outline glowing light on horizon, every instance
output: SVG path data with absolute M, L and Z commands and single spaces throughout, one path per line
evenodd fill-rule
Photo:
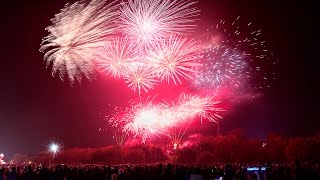
M 54 157 L 58 154 L 59 154 L 59 153 L 61 149 L 61 145 L 59 143 L 51 142 L 48 146 L 48 152 L 52 154 L 53 158 Z
M 60 147 L 56 144 L 52 144 L 50 147 L 50 151 L 52 151 L 54 153 L 58 152 L 59 148 Z

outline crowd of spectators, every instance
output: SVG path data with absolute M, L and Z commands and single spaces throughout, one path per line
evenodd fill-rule
M 135 165 L 131 164 L 113 165 L 68 165 L 60 164 L 58 165 L 48 164 L 4 165 L 0 167 L 0 180 L 92 180 L 127 180 L 131 179 L 136 180 L 205 180 L 214 180 L 218 179 L 229 180 L 285 180 L 294 179 L 313 180 L 320 179 L 320 169 L 317 164 L 303 163 L 296 162 L 295 164 L 268 164 L 264 165 L 258 164 L 254 165 L 234 164 L 228 164 L 202 165 L 198 164 L 194 165 L 178 164 L 147 164 Z M 258 169 L 254 171 L 248 171 L 247 167 L 255 167 Z

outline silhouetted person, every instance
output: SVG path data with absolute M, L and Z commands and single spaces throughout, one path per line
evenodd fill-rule
M 242 167 L 238 170 L 238 171 L 236 175 L 236 180 L 246 180 L 246 169 Z
M 4 172 L 5 168 L 3 167 L 4 168 L 0 168 L 0 180 L 4 180 Z
M 12 167 L 10 173 L 9 171 L 8 180 L 17 180 L 17 176 L 16 167 L 14 167 L 16 166 Z
M 175 178 L 174 179 L 174 174 L 172 170 L 172 166 L 169 162 L 169 164 L 167 164 L 166 168 L 163 174 L 162 175 L 162 179 L 169 180 L 174 180 Z
M 224 179 L 227 180 L 233 180 L 233 179 L 235 175 L 235 173 L 231 164 L 226 164 L 225 167 L 225 172 Z
M 272 168 L 271 163 L 268 162 L 266 166 L 266 179 L 269 180 L 272 178 Z
M 30 164 L 27 168 L 26 172 L 24 174 L 24 180 L 33 180 L 34 178 L 34 173 L 31 165 Z
M 265 176 L 265 172 L 260 169 L 263 167 L 260 167 L 258 171 L 259 179 L 262 180 L 266 180 Z
M 254 173 L 251 173 L 250 176 L 250 180 L 258 180 L 258 175 Z
M 296 180 L 303 180 L 304 179 L 303 170 L 301 166 L 301 162 L 297 160 L 295 163 L 296 168 L 295 166 L 295 168 Z

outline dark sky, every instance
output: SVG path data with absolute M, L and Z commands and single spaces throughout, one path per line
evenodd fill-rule
M 128 101 L 133 94 L 125 85 L 114 80 L 98 76 L 92 81 L 84 80 L 81 84 L 72 86 L 68 83 L 52 77 L 50 69 L 46 69 L 42 59 L 44 55 L 38 51 L 42 37 L 48 35 L 44 28 L 51 24 L 50 19 L 69 1 L 65 0 L 45 0 L 41 1 L 13 1 L 1 3 L 1 40 L 0 103 L 0 152 L 10 155 L 18 152 L 29 153 L 35 153 L 44 149 L 51 139 L 62 141 L 65 147 L 95 147 L 113 143 L 110 134 L 97 131 L 101 127 L 105 127 L 105 123 L 99 115 L 101 108 L 108 104 L 118 105 Z M 244 1 L 236 0 L 219 1 L 209 0 L 199 0 L 199 6 L 202 11 L 202 17 L 209 24 L 216 24 L 219 19 L 240 16 L 253 20 L 261 28 L 279 61 L 278 67 L 279 75 L 272 87 L 264 92 L 264 96 L 254 102 L 243 104 L 235 108 L 224 121 L 222 125 L 223 131 L 228 131 L 234 128 L 243 128 L 248 135 L 262 137 L 271 131 L 285 135 L 309 135 L 320 131 L 318 108 L 319 96 L 317 86 L 319 76 L 317 62 L 319 58 L 319 26 L 320 20 L 314 4 L 284 0 L 280 2 L 276 0 L 248 0 Z

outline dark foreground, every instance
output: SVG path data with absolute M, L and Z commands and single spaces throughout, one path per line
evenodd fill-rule
M 22 165 L 3 165 L 0 169 L 0 180 L 78 180 L 125 180 L 129 179 L 150 180 L 168 180 L 172 179 L 179 180 L 213 180 L 217 179 L 232 180 L 262 180 L 266 179 L 269 180 L 278 179 L 276 180 L 296 179 L 313 180 L 320 179 L 320 169 L 318 165 L 319 164 L 303 163 L 298 162 L 294 164 L 273 164 L 259 165 L 227 164 L 205 165 L 165 164 L 157 164 L 135 165 L 130 164 L 109 166 L 95 165 L 65 165 L 61 164 L 57 165 L 42 164 Z

